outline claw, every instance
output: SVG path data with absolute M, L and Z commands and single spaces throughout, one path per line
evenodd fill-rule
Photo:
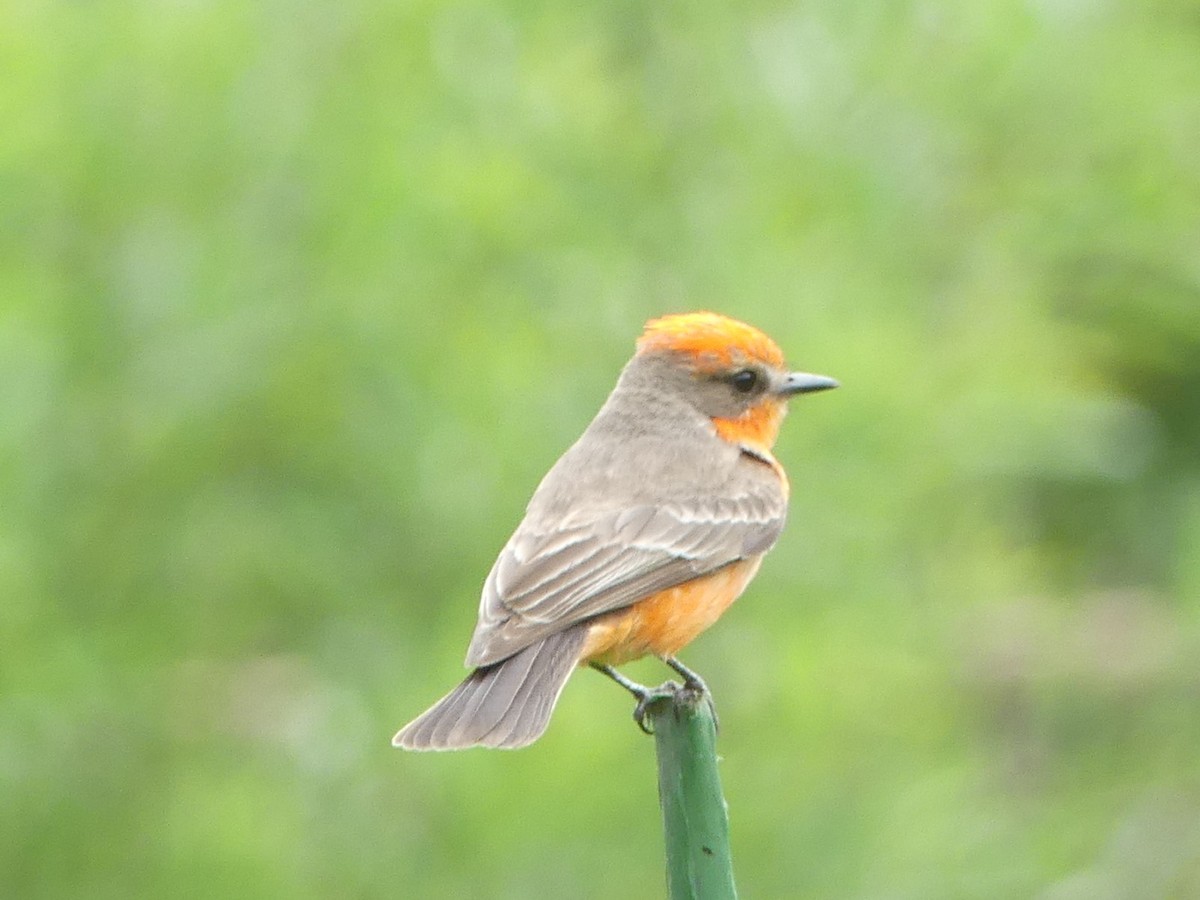
M 643 697 L 637 704 L 634 710 L 633 715 L 634 721 L 642 732 L 648 735 L 653 735 L 654 731 L 652 727 L 647 724 L 646 717 L 648 712 L 647 707 L 647 701 Z
M 642 693 L 638 695 L 638 702 L 633 713 L 633 717 L 639 728 L 646 734 L 653 734 L 654 730 L 646 721 L 650 706 L 657 701 L 672 699 L 683 688 L 674 681 L 669 681 L 655 688 L 643 688 Z

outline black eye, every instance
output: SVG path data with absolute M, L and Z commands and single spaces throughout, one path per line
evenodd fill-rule
M 745 369 L 735 373 L 731 376 L 730 381 L 735 390 L 741 393 L 749 393 L 755 389 L 759 383 L 759 375 L 756 371 L 749 369 Z

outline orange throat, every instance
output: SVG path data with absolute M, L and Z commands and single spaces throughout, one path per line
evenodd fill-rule
M 786 403 L 765 401 L 737 418 L 716 418 L 712 420 L 718 436 L 729 442 L 749 449 L 771 467 L 779 477 L 786 497 L 790 492 L 790 483 L 784 468 L 774 457 L 772 449 L 779 432 L 781 424 L 787 410 Z
M 769 457 L 787 409 L 786 403 L 776 400 L 765 400 L 736 418 L 713 418 L 713 423 L 718 435 L 728 442 L 746 446 Z

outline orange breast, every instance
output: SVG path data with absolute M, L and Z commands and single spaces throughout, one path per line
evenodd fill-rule
M 762 556 L 731 564 L 713 573 L 657 593 L 628 607 L 597 618 L 590 628 L 581 656 L 581 663 L 598 662 L 617 665 L 648 655 L 674 655 L 715 622 L 742 592 L 758 570 Z

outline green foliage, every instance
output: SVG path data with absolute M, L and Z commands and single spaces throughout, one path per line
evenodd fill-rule
M 651 744 L 629 722 L 628 697 L 588 671 L 573 679 L 547 736 L 523 752 L 410 757 L 388 747 L 392 731 L 456 681 L 483 577 L 541 475 L 598 408 L 646 317 L 668 311 L 715 308 L 769 330 L 798 367 L 839 377 L 844 389 L 796 402 L 777 453 L 792 475 L 794 510 L 786 535 L 743 600 L 684 655 L 715 691 L 738 878 L 745 897 L 1027 898 L 1180 897 L 1200 895 L 1200 453 L 1200 10 L 1194 2 L 634 3 L 0 3 L 0 834 L 0 883 L 11 897 L 643 897 L 664 891 Z M 645 662 L 630 674 L 655 683 L 667 673 Z

